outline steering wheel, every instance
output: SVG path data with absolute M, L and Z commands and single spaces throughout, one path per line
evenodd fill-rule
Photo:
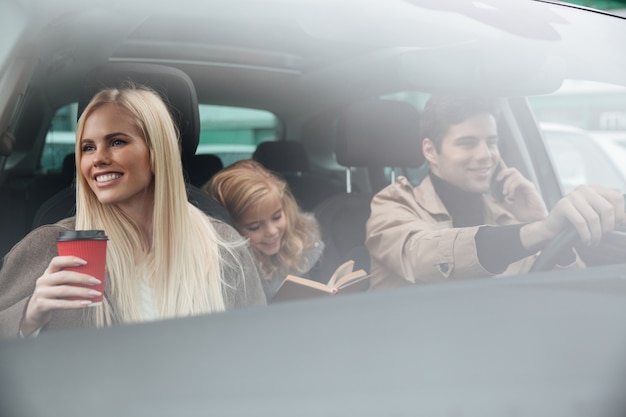
M 537 272 L 550 270 L 557 264 L 558 256 L 564 249 L 572 248 L 578 237 L 578 234 L 573 226 L 569 226 L 562 231 L 546 245 L 537 258 L 528 272 Z
M 562 231 L 546 245 L 539 255 L 530 269 L 529 272 L 537 272 L 550 270 L 556 265 L 559 254 L 566 249 L 573 247 L 578 237 L 577 233 L 574 227 L 570 225 Z M 624 201 L 626 206 L 626 194 L 624 194 Z

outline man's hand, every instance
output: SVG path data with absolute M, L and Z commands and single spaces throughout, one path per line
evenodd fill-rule
M 621 192 L 603 187 L 592 185 L 581 185 L 560 200 L 556 204 L 545 219 L 525 226 L 520 230 L 520 236 L 525 247 L 535 249 L 542 247 L 548 241 L 555 238 L 561 232 L 571 225 L 575 228 L 582 244 L 589 246 L 595 246 L 599 244 L 603 236 L 618 226 L 626 223 L 625 202 Z
M 545 204 L 534 184 L 523 176 L 516 168 L 508 167 L 500 170 L 496 175 L 494 181 L 502 183 L 502 200 L 501 205 L 515 216 L 519 220 L 523 222 L 532 222 L 544 219 L 548 214 Z

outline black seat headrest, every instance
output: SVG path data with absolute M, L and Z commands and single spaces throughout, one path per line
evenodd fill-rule
M 421 149 L 419 122 L 419 113 L 415 108 L 405 102 L 376 99 L 372 99 L 352 104 L 342 113 L 338 122 L 335 149 L 337 161 L 340 165 L 347 167 L 420 167 L 425 161 Z
M 189 181 L 193 186 L 202 187 L 209 179 L 223 168 L 223 163 L 220 157 L 214 154 L 198 154 L 191 159 L 186 171 L 188 176 Z
M 74 180 L 76 168 L 75 153 L 73 152 L 66 155 L 64 158 L 62 166 L 62 170 L 61 172 L 63 177 L 67 182 L 68 184 L 73 182 Z
M 263 142 L 259 144 L 252 155 L 252 159 L 260 163 L 266 168 L 272 171 L 280 173 L 297 172 L 306 172 L 310 170 L 309 162 L 306 150 L 300 142 L 282 140 L 284 141 L 273 141 Z
M 79 98 L 78 113 L 79 117 L 93 96 L 103 88 L 123 86 L 126 82 L 130 81 L 148 86 L 159 93 L 169 108 L 180 134 L 182 157 L 184 166 L 191 160 L 196 151 L 199 142 L 200 126 L 200 119 L 196 91 L 192 81 L 186 73 L 176 68 L 156 64 L 138 63 L 108 63 L 93 70 L 85 77 Z

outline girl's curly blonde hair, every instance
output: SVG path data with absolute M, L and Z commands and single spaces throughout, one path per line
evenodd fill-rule
M 266 169 L 259 163 L 250 159 L 245 159 L 237 162 L 218 172 L 208 183 L 203 186 L 203 191 L 217 200 L 228 210 L 240 232 L 238 223 L 246 211 L 251 207 L 259 205 L 270 199 L 276 199 L 280 201 L 286 218 L 286 225 L 280 248 L 276 255 L 268 256 L 253 248 L 254 255 L 264 278 L 269 280 L 275 273 L 305 272 L 309 270 L 312 265 L 307 265 L 303 252 L 312 247 L 320 237 L 318 225 L 314 217 L 301 211 L 285 180 Z

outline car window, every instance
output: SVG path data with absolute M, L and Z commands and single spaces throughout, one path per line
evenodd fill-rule
M 199 105 L 201 124 L 200 142 L 196 154 L 214 154 L 220 157 L 225 167 L 239 160 L 251 157 L 257 145 L 263 141 L 277 140 L 279 133 L 279 120 L 272 112 L 256 109 L 210 105 Z
M 571 130 L 559 125 L 544 125 L 543 132 L 547 147 L 552 159 L 564 193 L 572 191 L 579 184 L 600 184 L 626 192 L 626 178 L 622 164 L 618 161 L 626 161 L 626 150 L 609 142 L 594 137 L 584 131 Z
M 53 117 L 47 134 L 43 151 L 40 161 L 40 167 L 43 173 L 54 172 L 60 172 L 62 167 L 65 156 L 74 152 L 76 124 L 77 118 L 77 103 L 73 103 L 59 108 Z
M 604 417 L 626 414 L 624 351 L 626 346 L 626 220 L 603 239 L 578 241 L 569 223 L 577 223 L 572 208 L 560 204 L 548 222 L 543 208 L 554 209 L 561 196 L 581 184 L 596 183 L 626 191 L 626 20 L 588 9 L 594 5 L 625 0 L 571 0 L 585 7 L 549 0 L 265 0 L 113 1 L 91 0 L 0 0 L 0 337 L 25 338 L 0 342 L 0 416 L 75 416 L 86 413 L 124 417 L 172 415 L 285 416 L 379 415 Z M 126 149 L 113 166 L 79 174 L 78 194 L 71 160 L 76 144 L 77 102 L 96 88 L 126 79 L 147 85 L 162 77 L 169 100 L 200 112 L 188 137 L 199 133 L 199 146 L 186 146 L 184 157 L 186 179 L 203 179 L 182 191 L 177 152 L 159 159 L 154 183 L 146 173 L 145 146 L 127 146 L 113 135 L 111 143 Z M 310 246 L 289 238 L 299 231 L 291 224 L 264 238 L 262 246 L 279 252 L 252 265 L 258 253 L 219 204 L 199 191 L 218 156 L 225 167 L 253 155 L 259 144 L 275 145 L 302 142 L 310 168 L 281 174 L 306 215 Z M 403 114 L 421 116 L 431 96 L 495 98 L 501 118 L 496 125 L 502 157 L 509 169 L 498 165 L 492 123 L 477 123 L 488 140 L 469 131 L 450 158 L 434 146 L 432 178 L 419 150 L 419 133 Z M 72 259 L 50 260 L 58 253 L 57 234 L 65 228 L 106 229 L 110 252 L 102 307 L 69 310 L 86 288 L 71 288 L 79 276 L 60 271 Z M 368 274 L 368 291 L 287 302 L 264 307 L 260 291 L 291 274 L 325 285 L 345 260 Z M 22 318 L 42 300 L 57 308 L 37 330 Z M 271 219 L 281 225 L 295 211 L 294 204 L 282 205 Z M 277 267 L 273 283 L 260 275 L 264 266 Z M 385 105 L 349 112 L 375 97 Z M 213 255 L 200 253 L 217 242 L 225 249 Z M 225 267 L 199 275 L 200 265 Z M 404 183 L 388 186 L 401 174 L 414 186 Z M 105 329 L 91 328 L 97 314 Z M 292 163 L 295 154 L 275 159 Z M 78 219 L 57 222 L 77 212 Z M 507 178 L 493 179 L 497 170 Z
M 260 142 L 277 139 L 279 123 L 275 115 L 267 111 L 255 109 L 210 105 L 199 105 L 201 121 L 200 141 L 196 154 L 214 154 L 220 157 L 225 167 L 241 159 L 250 158 L 256 147 Z M 44 147 L 40 162 L 42 173 L 61 171 L 65 156 L 74 152 L 75 136 L 77 113 L 77 104 L 73 103 L 62 107 L 57 111 L 53 118 L 47 133 Z
M 389 94 L 381 96 L 381 99 L 389 100 L 393 100 L 407 103 L 415 107 L 418 111 L 422 111 L 427 101 L 431 94 L 417 91 L 402 91 L 393 94 Z
M 626 132 L 626 87 L 604 83 L 575 80 L 566 80 L 560 89 L 553 94 L 531 97 L 529 101 L 538 119 L 543 122 L 551 122 L 567 124 L 595 132 L 613 133 Z
M 605 83 L 574 80 L 566 80 L 560 89 L 553 94 L 529 97 L 529 103 L 537 119 L 541 124 L 542 133 L 564 193 L 569 192 L 579 184 L 599 184 L 626 192 L 626 171 L 623 164 L 626 159 L 626 88 Z

